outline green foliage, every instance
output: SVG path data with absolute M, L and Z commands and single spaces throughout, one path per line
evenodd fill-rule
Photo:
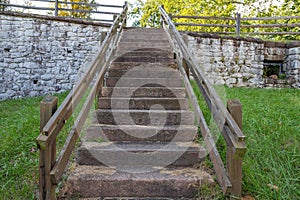
M 240 100 L 243 106 L 243 131 L 246 137 L 247 152 L 243 162 L 243 196 L 249 195 L 255 197 L 255 199 L 298 199 L 300 195 L 300 170 L 299 166 L 300 160 L 300 142 L 299 138 L 300 130 L 300 117 L 299 113 L 300 107 L 300 91 L 293 89 L 260 89 L 238 88 L 229 88 L 225 87 L 227 99 L 236 98 Z M 206 121 L 210 122 L 210 114 L 202 96 L 194 81 L 191 81 L 192 85 L 199 100 L 200 106 L 205 116 Z M 226 152 L 224 147 L 225 142 L 219 139 L 217 145 L 224 162 Z
M 77 12 L 76 10 L 85 10 L 90 11 L 94 9 L 94 7 L 86 6 L 88 5 L 74 4 L 69 4 L 59 3 L 58 6 L 59 8 L 70 9 L 74 10 L 75 11 L 65 11 L 61 10 L 58 12 L 58 16 L 66 17 L 83 18 L 90 18 L 91 14 L 92 13 L 86 12 Z M 62 1 L 67 2 L 80 3 L 91 4 L 95 3 L 95 0 L 64 0 Z
M 178 1 L 172 0 L 145 0 L 147 1 L 137 0 L 137 2 L 131 5 L 131 12 L 129 12 L 129 17 L 134 20 L 133 26 L 152 27 L 160 27 L 160 20 L 159 5 L 163 5 L 167 13 L 171 15 L 196 16 L 207 16 L 230 17 L 234 17 L 236 12 L 241 12 L 243 17 L 263 17 L 286 16 L 300 16 L 300 2 L 297 0 L 285 0 L 281 6 L 279 0 L 257 0 L 259 1 L 251 0 L 237 1 L 205 0 L 182 0 Z M 179 19 L 175 18 L 172 20 L 176 23 L 212 24 L 235 25 L 235 20 L 230 20 L 194 19 L 183 18 Z M 201 32 L 235 32 L 235 28 L 211 27 L 189 26 L 178 26 L 178 30 L 186 31 Z M 241 32 L 251 33 L 256 32 L 300 32 L 300 27 L 279 27 L 277 28 L 271 27 L 269 28 L 242 28 Z M 283 19 L 281 20 L 242 21 L 242 25 L 267 24 L 283 24 L 300 23 L 300 19 L 291 19 L 289 20 Z M 287 40 L 300 40 L 300 34 L 296 35 L 275 35 L 259 36 L 264 39 Z
M 260 0 L 260 4 L 265 6 L 253 6 L 248 8 L 250 17 L 267 17 L 290 16 L 300 16 L 300 2 L 297 0 L 284 0 L 282 4 L 280 5 L 277 0 L 272 0 L 271 2 L 267 0 Z M 257 31 L 258 32 L 300 32 L 300 26 L 296 27 L 275 27 L 259 29 L 258 28 L 254 29 L 248 29 L 247 32 L 253 32 Z M 258 21 L 254 21 L 247 24 L 287 24 L 300 23 L 300 19 L 281 19 L 279 20 Z M 288 34 L 284 35 L 272 35 L 262 36 L 263 39 L 270 39 L 283 41 L 286 40 L 300 40 L 300 35 L 295 35 Z
M 137 25 L 141 25 L 143 27 L 158 27 L 160 24 L 160 14 L 158 9 L 159 5 L 163 5 L 167 13 L 174 15 L 183 15 L 204 16 L 230 16 L 234 13 L 235 7 L 236 9 L 235 3 L 220 1 L 210 1 L 202 0 L 204 1 L 190 0 L 189 1 L 183 0 L 178 1 L 172 0 L 148 0 L 144 2 L 142 0 L 138 0 L 133 6 L 135 7 L 129 15 L 132 16 L 141 15 L 140 23 Z M 186 19 L 179 19 L 174 22 L 186 22 Z M 193 27 L 193 30 L 201 29 L 203 28 L 197 27 Z

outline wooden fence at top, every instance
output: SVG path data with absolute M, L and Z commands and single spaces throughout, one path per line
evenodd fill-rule
M 160 10 L 162 17 L 162 25 L 172 42 L 172 46 L 175 53 L 181 74 L 182 74 L 189 98 L 191 101 L 195 114 L 196 119 L 200 129 L 211 160 L 213 164 L 218 182 L 220 185 L 224 194 L 232 193 L 235 196 L 241 196 L 242 186 L 242 162 L 246 151 L 245 136 L 241 130 L 242 128 L 242 117 L 241 104 L 237 101 L 228 101 L 228 108 L 226 108 L 215 90 L 206 77 L 189 50 L 189 49 L 169 16 L 162 6 Z M 200 108 L 192 87 L 189 81 L 189 71 L 191 71 L 196 82 L 218 127 L 226 143 L 227 150 L 226 153 L 226 169 L 217 148 L 215 139 L 212 135 L 209 127 Z
M 220 34 L 231 35 L 235 34 L 239 36 L 240 34 L 253 35 L 300 35 L 300 32 L 294 31 L 289 31 L 267 32 L 261 32 L 257 30 L 250 32 L 244 32 L 240 30 L 252 28 L 256 29 L 269 28 L 282 28 L 284 27 L 289 28 L 300 27 L 300 16 L 286 16 L 270 17 L 248 18 L 242 18 L 240 13 L 237 13 L 235 17 L 226 17 L 204 16 L 180 16 L 170 15 L 170 19 L 181 19 L 200 20 L 198 19 L 205 20 L 217 20 L 225 22 L 221 24 L 206 23 L 208 24 L 200 23 L 173 23 L 177 26 L 185 26 L 192 27 L 190 26 L 199 27 L 206 27 L 229 28 L 234 28 L 236 32 L 214 32 L 212 33 Z M 291 20 L 293 19 L 299 20 L 299 23 L 273 23 L 265 24 L 267 23 L 259 24 L 252 24 L 248 22 L 255 21 L 261 21 L 265 22 L 275 20 Z
M 123 10 L 115 19 L 113 24 L 102 42 L 99 50 L 95 58 L 91 63 L 86 72 L 81 78 L 79 82 L 73 88 L 61 104 L 56 110 L 56 99 L 46 98 L 41 104 L 41 121 L 40 126 L 41 132 L 37 139 L 37 142 L 40 154 L 39 167 L 39 199 L 44 200 L 51 200 L 55 199 L 55 189 L 61 179 L 71 155 L 75 147 L 77 139 L 84 127 L 84 125 L 95 99 L 103 85 L 104 76 L 112 59 L 122 30 L 126 25 L 126 16 L 128 8 L 126 3 Z M 57 150 L 56 143 L 57 137 L 61 135 L 61 131 L 67 121 L 75 111 L 79 107 L 80 112 L 58 156 L 55 155 Z M 84 102 L 82 107 L 80 106 L 80 102 Z M 83 97 L 88 93 L 86 98 Z
M 29 1 L 36 2 L 40 2 L 49 3 L 49 5 L 49 7 L 40 7 L 28 5 L 24 5 L 14 4 L 4 2 L 0 2 L 0 6 L 2 7 L 5 12 L 5 10 L 9 11 L 13 9 L 11 8 L 20 9 L 24 9 L 34 11 L 42 11 L 49 12 L 49 11 L 53 12 L 55 17 L 59 16 L 59 11 L 63 11 L 77 13 L 86 13 L 93 14 L 110 15 L 115 16 L 119 14 L 120 14 L 120 12 L 98 11 L 98 9 L 105 8 L 114 9 L 118 9 L 122 10 L 123 6 L 117 5 L 110 5 L 94 3 L 92 4 L 80 2 L 67 2 L 56 0 L 31 0 Z M 114 22 L 113 17 L 110 18 L 112 19 L 90 18 L 84 18 L 85 20 L 98 21 L 111 23 Z M 66 6 L 71 5 L 85 6 L 87 9 L 72 9 L 59 6 L 62 5 Z M 50 6 L 53 3 L 53 7 Z M 67 17 L 65 18 L 70 18 L 71 16 Z M 79 19 L 84 19 L 82 18 L 76 18 Z M 74 18 L 76 17 L 71 17 Z

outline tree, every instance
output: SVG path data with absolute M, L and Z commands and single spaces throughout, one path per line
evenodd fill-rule
M 163 5 L 167 13 L 173 15 L 183 15 L 206 16 L 232 16 L 236 10 L 237 5 L 244 3 L 227 1 L 217 0 L 178 0 L 180 1 L 174 0 L 147 0 L 145 1 L 139 0 L 132 6 L 134 7 L 130 13 L 130 17 L 138 15 L 141 15 L 140 25 L 145 26 L 154 27 L 159 26 L 160 22 L 159 5 Z M 247 3 L 251 0 L 246 0 Z
M 0 11 L 4 11 L 8 8 L 7 7 L 6 5 L 0 5 Z M 0 0 L 1 3 L 4 3 L 9 4 L 11 2 L 8 0 Z
M 142 16 L 138 25 L 145 27 L 155 27 L 159 26 L 160 22 L 160 14 L 158 9 L 159 5 L 163 5 L 167 13 L 173 15 L 180 15 L 203 16 L 234 16 L 236 11 L 237 5 L 241 5 L 246 4 L 254 0 L 236 1 L 233 2 L 228 0 L 225 1 L 221 0 L 170 0 L 145 0 L 147 1 L 138 0 L 136 4 L 134 5 L 135 7 L 130 14 L 130 17 L 135 16 L 139 14 Z M 174 22 L 205 23 L 222 23 L 218 20 L 212 20 L 190 19 L 174 19 Z M 222 31 L 223 28 L 192 27 L 178 27 L 182 30 L 199 31 Z M 228 21 L 227 24 L 234 24 L 234 21 Z
M 226 0 L 153 0 L 139 0 L 130 7 L 132 7 L 129 17 L 135 21 L 132 25 L 146 27 L 156 27 L 160 26 L 160 18 L 159 5 L 163 5 L 167 13 L 171 15 L 211 16 L 226 17 L 234 17 L 236 12 L 241 12 L 243 17 L 254 17 L 277 16 L 299 16 L 300 12 L 300 0 L 284 0 L 283 5 L 281 0 L 238 0 L 234 1 Z M 210 27 L 180 26 L 177 28 L 180 30 L 200 32 L 235 32 L 235 28 Z M 187 19 L 178 19 L 174 18 L 173 21 L 179 23 L 215 24 L 220 24 L 235 25 L 235 21 L 231 20 L 226 21 L 220 20 Z M 287 31 L 300 32 L 299 27 L 290 28 L 284 27 L 286 28 L 274 28 L 254 29 L 252 28 L 242 29 L 243 32 L 250 32 L 261 31 L 266 32 Z M 299 23 L 300 19 L 291 19 L 293 20 L 249 21 L 243 21 L 243 24 L 274 23 Z M 284 36 L 264 36 L 264 38 L 286 39 L 300 39 L 300 35 L 288 35 Z
M 59 16 L 67 17 L 82 18 L 89 18 L 91 17 L 91 13 L 89 12 L 79 12 L 75 10 L 83 10 L 90 11 L 94 9 L 94 8 L 88 5 L 84 5 L 87 4 L 94 4 L 95 2 L 95 0 L 62 0 L 65 2 L 69 2 L 74 3 L 74 4 L 59 3 L 58 6 L 59 8 L 68 9 L 72 10 L 73 11 L 69 11 L 59 10 L 58 15 Z M 79 3 L 80 4 L 77 4 L 75 3 Z M 82 4 L 83 3 L 85 4 Z
M 255 9 L 254 8 L 250 14 L 251 17 L 265 17 L 286 16 L 300 16 L 300 4 L 299 0 L 286 0 L 281 4 L 278 3 L 278 1 L 274 0 L 267 6 Z M 269 35 L 262 37 L 266 39 L 285 40 L 300 40 L 300 35 L 294 35 L 288 34 L 286 35 Z M 297 27 L 286 27 L 268 28 L 264 28 L 263 31 L 266 32 L 300 32 L 300 28 L 299 26 Z M 300 23 L 300 19 L 282 19 L 278 20 L 262 21 L 260 21 L 254 23 L 275 24 L 287 24 Z M 266 4 L 266 2 L 268 1 L 264 0 Z

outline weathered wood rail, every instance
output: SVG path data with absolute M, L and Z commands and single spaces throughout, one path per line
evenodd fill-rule
M 123 6 L 117 5 L 111 5 L 94 3 L 92 4 L 81 2 L 67 2 L 56 0 L 31 0 L 29 1 L 39 2 L 43 2 L 51 4 L 53 4 L 53 7 L 42 7 L 27 5 L 22 5 L 3 2 L 0 2 L 0 6 L 4 8 L 8 8 L 8 12 L 12 8 L 16 8 L 29 10 L 48 11 L 53 11 L 55 17 L 59 17 L 59 11 L 65 11 L 75 13 L 86 13 L 110 15 L 117 15 L 121 13 L 117 12 L 99 11 L 97 10 L 103 7 L 114 9 L 118 8 L 122 10 Z M 111 23 L 115 21 L 112 19 L 89 18 L 88 18 L 85 18 L 85 20 L 94 21 L 109 22 Z M 64 5 L 66 6 L 70 5 L 84 6 L 88 9 L 72 9 L 63 7 L 60 5 Z M 77 18 L 73 17 L 71 18 L 80 19 L 84 19 L 82 18 Z M 67 18 L 69 17 L 65 17 L 63 18 Z
M 184 79 L 189 98 L 191 99 L 197 122 L 199 126 L 215 170 L 218 182 L 222 189 L 224 194 L 230 193 L 236 196 L 241 196 L 242 186 L 242 161 L 246 151 L 245 136 L 241 130 L 242 126 L 242 115 L 241 104 L 237 101 L 228 101 L 228 109 L 224 106 L 220 98 L 205 76 L 204 73 L 198 65 L 190 52 L 183 39 L 177 30 L 175 25 L 162 6 L 160 10 L 162 18 L 162 25 L 169 37 L 174 49 L 179 66 L 180 71 Z M 221 133 L 226 142 L 227 147 L 226 168 L 225 167 L 216 146 L 216 143 L 207 124 L 199 106 L 197 99 L 191 86 L 189 80 L 189 71 L 191 71 L 196 82 L 201 91 Z
M 91 108 L 94 104 L 94 101 L 103 84 L 104 75 L 113 56 L 117 41 L 124 26 L 126 26 L 126 16 L 128 8 L 128 4 L 125 4 L 122 12 L 115 18 L 114 22 L 103 41 L 95 58 L 92 62 L 87 71 L 80 80 L 74 87 L 56 111 L 55 113 L 54 110 L 56 100 L 44 100 L 41 104 L 41 132 L 37 139 L 37 142 L 40 152 L 39 171 L 40 169 L 39 184 L 39 199 L 44 200 L 55 199 L 55 188 L 60 181 L 76 143 Z M 71 116 L 81 100 L 85 101 L 78 116 L 67 138 L 61 151 L 57 157 L 56 154 L 56 140 L 66 122 Z M 85 92 L 92 83 L 92 87 L 86 99 L 83 99 Z
M 238 35 L 242 34 L 253 35 L 299 35 L 300 32 L 296 31 L 292 31 L 264 32 L 257 31 L 253 32 L 243 32 L 240 30 L 244 29 L 255 28 L 259 29 L 264 28 L 277 28 L 288 27 L 286 28 L 300 27 L 300 20 L 300 16 L 284 16 L 272 17 L 242 18 L 240 13 L 237 13 L 235 17 L 226 17 L 204 16 L 190 16 L 170 15 L 170 19 L 188 19 L 195 20 L 199 19 L 206 20 L 219 20 L 224 22 L 224 24 L 200 23 L 174 23 L 175 26 L 188 26 L 207 27 L 230 28 L 234 28 L 236 32 L 212 32 L 218 34 L 224 34 L 231 35 L 235 34 Z M 299 23 L 273 23 L 267 24 L 269 23 L 259 24 L 249 24 L 249 21 L 261 21 L 265 22 L 273 20 L 290 20 L 293 19 L 299 20 Z M 233 24 L 227 24 L 231 22 Z

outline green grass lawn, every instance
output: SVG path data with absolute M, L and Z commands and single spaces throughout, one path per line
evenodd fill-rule
M 249 195 L 255 197 L 255 199 L 289 199 L 293 200 L 300 199 L 300 105 L 300 90 L 288 89 L 261 89 L 216 87 L 217 91 L 225 91 L 225 95 L 227 99 L 236 98 L 240 100 L 243 106 L 243 131 L 246 136 L 247 152 L 243 164 L 243 196 Z M 194 88 L 199 101 L 200 106 L 209 124 L 211 117 L 203 98 L 197 90 L 196 83 L 192 82 Z M 225 158 L 226 150 L 220 152 L 222 157 Z M 218 146 L 224 146 L 225 143 L 218 141 Z
M 284 89 L 279 90 L 269 89 L 225 88 L 227 98 L 239 98 L 243 105 L 243 129 L 244 133 L 247 137 L 247 144 L 248 150 L 244 160 L 243 173 L 243 195 L 252 195 L 256 199 L 300 199 L 300 130 L 300 90 Z M 39 103 L 42 98 L 29 98 L 21 100 L 13 100 L 0 102 L 0 199 L 35 199 L 38 182 L 38 153 L 36 147 L 35 140 L 39 133 Z M 59 101 L 61 102 L 66 94 L 59 95 Z M 276 185 L 278 190 L 274 189 Z
M 282 89 L 255 89 L 235 88 L 233 89 L 227 89 L 227 98 L 239 98 L 243 106 L 243 131 L 247 138 L 246 142 L 248 150 L 244 160 L 243 173 L 243 192 L 253 196 L 257 199 L 300 199 L 300 107 L 300 90 Z
M 6 200 L 13 199 L 36 199 L 36 194 L 38 186 L 38 153 L 35 140 L 39 133 L 39 103 L 42 99 L 42 97 L 37 98 L 30 98 L 19 100 L 12 100 L 0 102 L 0 199 Z M 59 103 L 65 98 L 66 93 L 58 95 Z

